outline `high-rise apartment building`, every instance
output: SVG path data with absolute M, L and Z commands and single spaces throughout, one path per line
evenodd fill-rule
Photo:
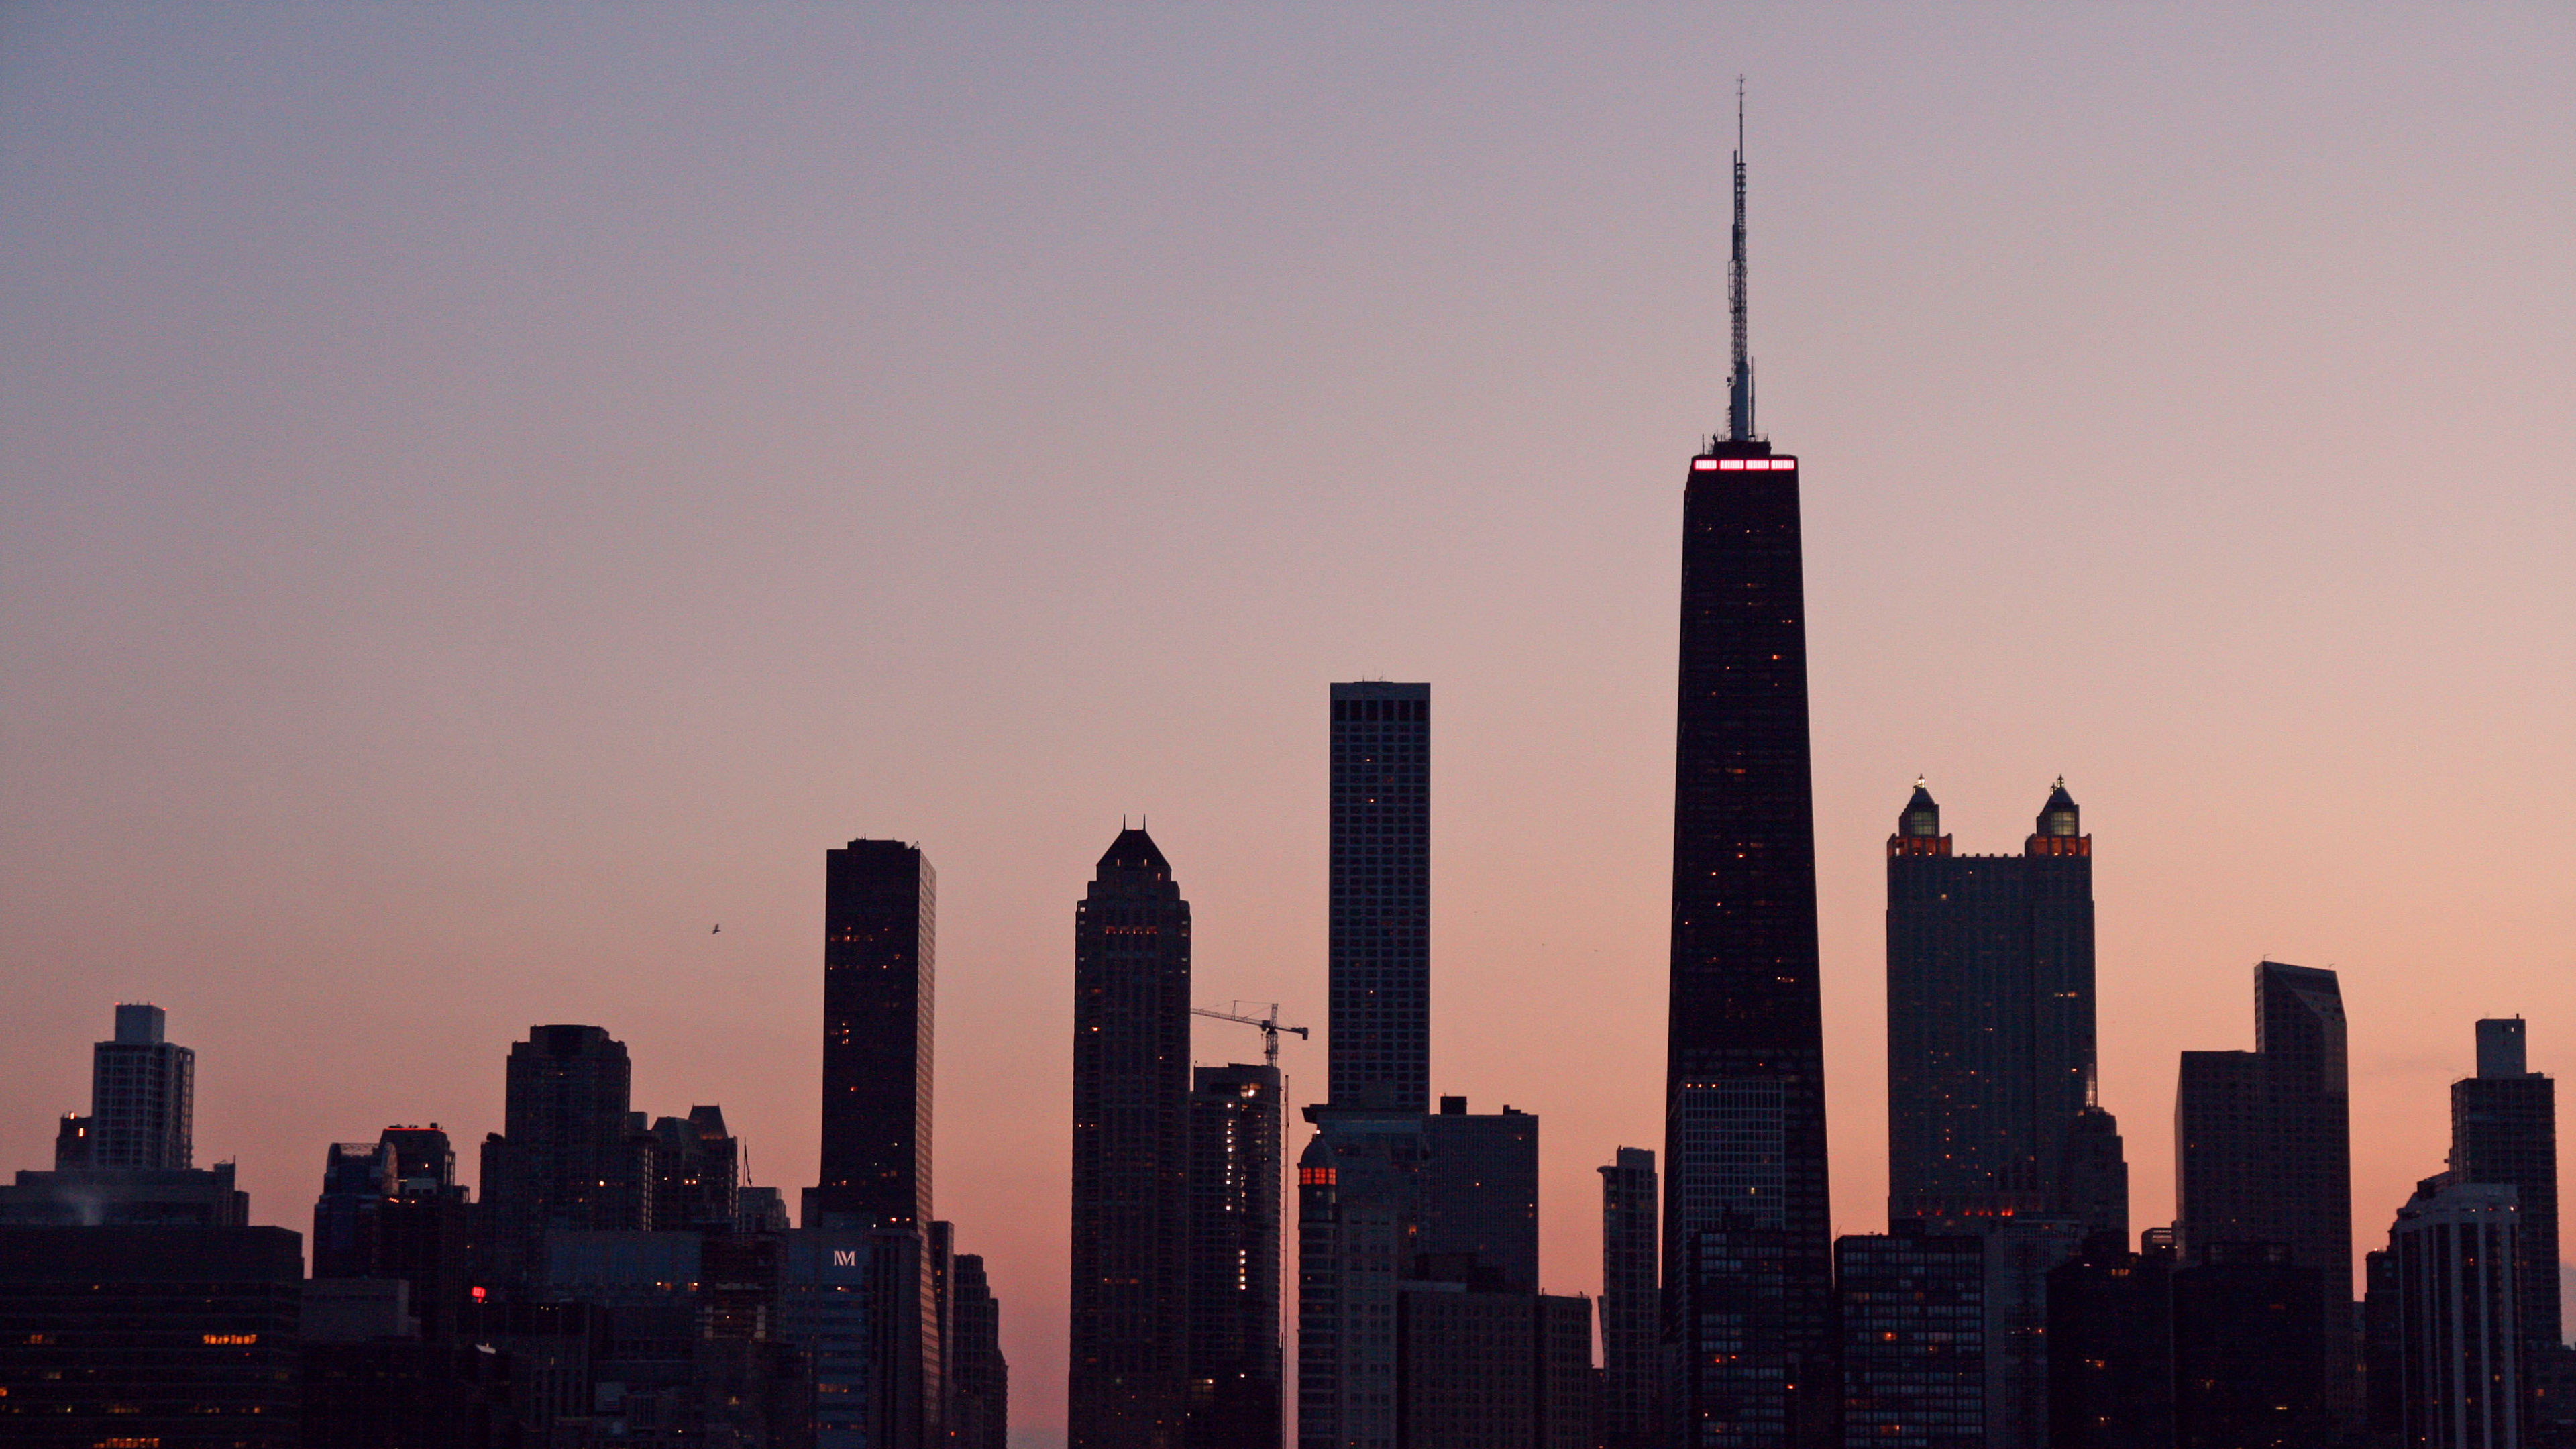
M 1424 1154 L 1420 1167 L 1421 1208 L 1414 1250 L 1417 1259 L 1444 1259 L 1452 1265 L 1471 1265 L 1478 1282 L 1526 1294 L 1538 1290 L 1538 1116 L 1506 1106 L 1498 1114 L 1470 1114 L 1466 1097 L 1442 1096 L 1439 1113 L 1423 1121 Z
M 2449 1172 L 2423 1181 L 2396 1217 L 2389 1248 L 2399 1286 L 2400 1350 L 2399 1394 L 2404 1444 L 2425 1449 L 2520 1449 L 2524 1442 L 2524 1329 L 2518 1313 L 2522 1260 L 2516 1189 L 2509 1184 L 2470 1183 Z
M 1428 1109 L 1429 939 L 1429 684 L 1351 681 L 1331 685 L 1330 732 L 1328 1095 L 1335 1108 L 1422 1113 Z
M 1843 1236 L 1836 1245 L 1841 1312 L 1842 1442 L 1846 1449 L 1985 1449 L 1985 1241 L 1977 1236 L 1926 1234 L 1917 1220 L 1895 1234 Z
M 656 1230 L 673 1231 L 720 1226 L 729 1229 L 737 1219 L 741 1146 L 727 1129 L 720 1105 L 693 1105 L 686 1118 L 663 1116 L 652 1124 L 653 1154 L 652 1223 Z
M 1236 1064 L 1195 1068 L 1189 1105 L 1188 1442 L 1190 1449 L 1279 1449 L 1283 1430 L 1280 1272 L 1283 1144 L 1282 1078 L 1275 1066 Z
M 821 1226 L 820 1213 L 853 1225 L 917 1228 L 932 1218 L 932 1081 L 935 992 L 936 873 L 917 846 L 863 838 L 827 853 L 821 1182 L 808 1197 L 805 1226 Z
M 2517 1193 L 2520 1280 L 2517 1302 L 2525 1342 L 2545 1353 L 2561 1340 L 2557 1168 L 2555 1142 L 2554 1079 L 2529 1070 L 2521 1018 L 2480 1020 L 2476 1023 L 2477 1075 L 2452 1083 L 2450 1175 L 2460 1183 L 2510 1185 Z
M 2171 1283 L 2176 1449 L 2312 1449 L 2341 1442 L 2340 1406 L 2349 1376 L 2351 1309 L 2348 1288 L 2338 1301 L 2324 1289 L 2329 1273 L 2297 1262 L 2291 1248 L 2281 1243 L 2211 1242 L 2173 1270 Z
M 2254 968 L 2257 1048 L 2252 1052 L 2183 1052 L 2176 1106 L 2178 1234 L 2186 1263 L 2198 1263 L 2217 1244 L 2280 1244 L 2295 1264 L 2320 1271 L 2330 1338 L 2338 1342 L 2349 1333 L 2352 1264 L 2346 1023 L 2334 972 L 2267 961 Z
M 523 1287 L 543 1279 L 543 1236 L 550 1231 L 634 1232 L 651 1227 L 651 1144 L 639 1121 L 630 1119 L 631 1064 L 624 1045 L 598 1026 L 541 1024 L 511 1048 L 507 1066 L 504 1133 L 486 1135 L 481 1156 L 489 1271 L 503 1285 Z
M 1351 1114 L 1309 1108 L 1317 1128 L 1299 1160 L 1299 1368 L 1297 1433 L 1300 1449 L 1394 1449 L 1399 1431 L 1396 1337 L 1398 1283 L 1410 1273 L 1418 1237 L 1425 1116 L 1405 1113 Z
M 2053 1449 L 2173 1449 L 2175 1437 L 2172 1253 L 2167 1248 L 2131 1253 L 2122 1240 L 2106 1233 L 2089 1238 L 2080 1256 L 2051 1271 L 2047 1290 L 2050 1444 Z
M 1125 829 L 1101 858 L 1085 899 L 1076 906 L 1068 1441 L 1078 1449 L 1178 1449 L 1187 1410 L 1190 1208 L 1190 913 L 1163 855 L 1143 829 Z
M 952 1408 L 948 1417 L 948 1443 L 956 1449 L 1008 1449 L 1008 1367 L 999 1344 L 999 1307 L 991 1291 L 983 1257 L 973 1254 L 958 1254 L 951 1260 L 954 1280 L 952 1327 L 945 1355 Z
M 1599 1418 L 1604 1443 L 1611 1449 L 1661 1449 L 1662 1438 L 1656 1412 L 1664 1373 L 1660 1347 L 1657 1225 L 1659 1202 L 1655 1153 L 1651 1150 L 1619 1147 L 1613 1163 L 1597 1168 L 1602 1178 L 1602 1284 L 1599 1307 L 1602 1354 Z
M 88 1130 L 88 1166 L 95 1168 L 168 1170 L 192 1168 L 193 1050 L 165 1041 L 166 1015 L 161 1007 L 145 1004 L 116 1005 L 113 1039 L 97 1043 L 93 1051 L 92 1113 Z
M 1673 1411 L 1691 1446 L 1828 1445 L 1836 1422 L 1831 1244 L 1821 1030 L 1798 463 L 1756 433 L 1747 332 L 1745 169 L 1739 134 L 1730 294 L 1734 333 L 1727 430 L 1691 460 L 1685 489 L 1678 697 L 1664 1217 L 1668 1328 L 1686 1365 Z M 1716 1352 L 1697 1335 L 1733 1332 L 1702 1306 L 1758 1297 L 1778 1330 L 1747 1341 L 1741 1357 Z M 1777 1284 L 1727 1279 L 1755 1272 L 1777 1274 Z
M 1940 827 L 1939 806 L 1919 780 L 1887 844 L 1887 983 L 1890 1218 L 1923 1218 L 1953 1232 L 2014 1216 L 2071 1214 L 2079 1197 L 2106 1220 L 2088 1223 L 2089 1230 L 2125 1232 L 2126 1206 L 2109 1202 L 2112 1183 L 2125 1187 L 2125 1167 L 2102 1161 L 2103 1123 L 2085 1123 L 2096 1080 L 2092 841 L 2060 779 L 2018 856 L 1957 855 Z

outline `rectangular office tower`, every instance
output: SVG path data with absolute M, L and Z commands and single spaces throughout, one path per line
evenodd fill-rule
M 1599 1307 L 1602 1358 L 1599 1418 L 1603 1444 L 1610 1449 L 1662 1449 L 1656 1412 L 1663 1369 L 1660 1347 L 1657 1261 L 1659 1248 L 1656 1156 L 1652 1150 L 1621 1147 L 1613 1163 L 1597 1169 L 1602 1178 L 1602 1286 Z
M 1842 1317 L 1843 1446 L 1847 1449 L 1988 1449 L 1985 1421 L 1984 1241 L 1975 1236 L 1926 1234 L 1916 1222 L 1891 1235 L 1848 1235 L 1836 1241 Z
M 2115 1127 L 2095 1105 L 2095 990 L 2091 842 L 2061 778 L 2018 856 L 1955 855 L 1940 825 L 1939 807 L 1920 780 L 1888 841 L 1886 930 L 1890 1220 L 1925 1219 L 1945 1231 L 1977 1231 L 2018 1216 L 2081 1216 L 2088 1231 L 2126 1235 L 2126 1178 Z
M 2517 1191 L 2520 1267 L 2519 1313 L 2525 1342 L 2543 1353 L 2554 1350 L 2561 1340 L 2554 1079 L 2528 1070 L 2523 1020 L 2516 1018 L 2477 1021 L 2477 1075 L 2452 1083 L 2451 1175 L 2461 1183 L 2510 1185 Z
M 1755 433 L 1745 326 L 1745 174 L 1739 137 L 1731 295 L 1735 326 L 1728 432 L 1692 458 L 1686 478 L 1681 592 L 1665 1158 L 1667 1330 L 1685 1366 L 1673 1411 L 1689 1445 L 1749 1449 L 1833 1443 L 1837 1393 L 1807 691 L 1798 463 Z M 1736 1352 L 1715 1352 L 1703 1334 L 1733 1335 L 1726 1316 L 1741 1311 L 1773 1325 Z
M 1281 1076 L 1276 1066 L 1233 1064 L 1194 1068 L 1190 1103 L 1189 1382 L 1187 1442 L 1191 1449 L 1278 1449 L 1282 1439 L 1281 1206 L 1284 1126 Z
M 525 1041 L 513 1043 L 507 1063 L 504 1133 L 488 1134 L 480 1152 L 486 1229 L 484 1260 L 505 1287 L 524 1290 L 544 1278 L 544 1237 L 549 1231 L 634 1232 L 651 1228 L 651 1140 L 629 1120 L 631 1065 L 625 1046 L 600 1027 L 574 1024 L 534 1025 Z
M 932 1217 L 932 1078 L 935 993 L 936 873 L 918 848 L 895 841 L 861 838 L 827 854 L 821 1182 L 807 1198 L 806 1227 L 824 1226 L 815 1214 L 834 1214 L 847 1224 L 918 1228 Z
M 1421 1113 L 1428 1109 L 1429 928 L 1429 686 L 1425 683 L 1352 682 L 1331 685 L 1330 786 L 1328 1096 L 1335 1108 Z
M 1143 829 L 1125 829 L 1100 859 L 1087 895 L 1076 907 L 1075 934 L 1068 1442 L 1076 1449 L 1178 1449 L 1186 1420 L 1189 1283 L 1190 913 L 1163 855 Z

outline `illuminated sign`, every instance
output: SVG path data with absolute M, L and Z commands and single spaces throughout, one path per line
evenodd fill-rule
M 1795 470 L 1799 463 L 1795 457 L 1761 458 L 1720 458 L 1700 457 L 1693 460 L 1692 466 L 1695 471 L 1772 471 Z
M 833 1249 L 832 1254 L 834 1267 L 857 1267 L 857 1251 L 853 1250 Z
M 255 1334 L 206 1334 L 201 1336 L 203 1344 L 210 1346 L 240 1346 L 257 1344 L 259 1337 Z

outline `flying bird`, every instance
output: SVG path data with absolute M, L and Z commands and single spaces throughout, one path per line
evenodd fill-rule
M 711 934 L 719 934 L 721 931 L 721 926 L 719 922 L 712 929 Z

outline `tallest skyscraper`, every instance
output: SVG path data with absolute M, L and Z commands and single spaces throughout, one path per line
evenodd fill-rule
M 1683 1445 L 1746 1449 L 1829 1444 L 1836 1434 L 1831 1271 L 1798 466 L 1757 433 L 1748 331 L 1746 185 L 1740 96 L 1729 292 L 1733 343 L 1726 430 L 1691 460 L 1686 480 L 1678 703 L 1668 1071 L 1665 1271 L 1667 1331 L 1685 1368 L 1675 1407 Z

